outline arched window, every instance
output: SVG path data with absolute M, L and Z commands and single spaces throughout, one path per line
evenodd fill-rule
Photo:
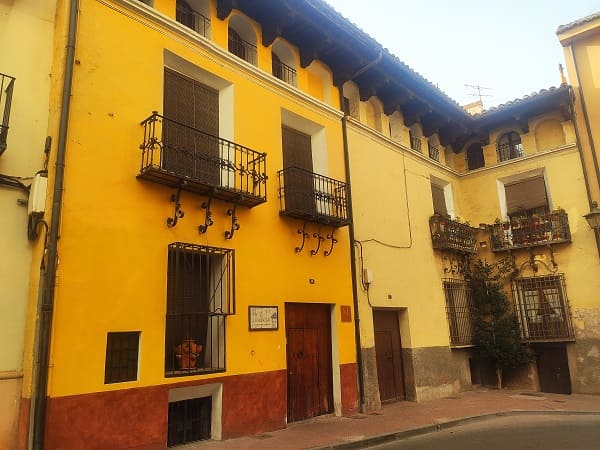
M 287 45 L 278 39 L 273 45 L 272 50 L 272 74 L 276 77 L 285 82 L 292 85 L 296 86 L 296 77 L 297 73 L 295 59 L 293 53 Z
M 360 116 L 360 106 L 359 91 L 357 86 L 353 82 L 349 81 L 343 84 L 343 90 L 344 102 L 343 109 L 344 107 L 344 112 L 353 118 L 359 120 Z
M 478 143 L 474 143 L 469 146 L 466 153 L 467 167 L 468 170 L 472 170 L 480 168 L 485 166 L 485 164 L 482 145 Z
M 228 48 L 229 52 L 254 65 L 257 65 L 257 55 L 256 36 L 251 26 L 241 17 L 236 15 L 232 17 L 229 23 L 228 36 Z
M 505 161 L 523 156 L 523 149 L 520 136 L 517 132 L 512 131 L 502 135 L 498 138 L 497 145 L 497 156 L 498 162 Z

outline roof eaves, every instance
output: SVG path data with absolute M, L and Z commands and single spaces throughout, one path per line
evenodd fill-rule
M 564 25 L 559 26 L 555 34 L 560 34 L 570 30 L 580 25 L 585 24 L 594 20 L 600 18 L 600 11 L 595 13 L 594 13 Z

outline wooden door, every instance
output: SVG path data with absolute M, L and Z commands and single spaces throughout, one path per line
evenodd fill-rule
M 324 304 L 314 304 L 286 303 L 285 311 L 287 347 L 288 393 L 288 422 L 298 421 L 333 412 L 333 402 L 332 381 L 330 307 Z
M 287 127 L 282 127 L 282 141 L 284 169 L 289 169 L 284 172 L 284 190 L 285 208 L 287 212 L 295 211 L 310 214 L 315 213 L 315 201 L 313 181 L 313 168 L 312 157 L 311 136 Z
M 400 336 L 398 312 L 394 311 L 373 310 L 373 315 L 378 379 L 380 398 L 382 402 L 386 401 L 401 400 L 405 400 L 404 379 L 402 357 L 402 350 Z
M 220 152 L 218 136 L 219 132 L 218 92 L 198 82 L 171 70 L 165 68 L 164 77 L 164 115 L 165 119 L 163 123 L 163 168 L 183 177 L 188 177 L 196 181 L 212 186 L 219 185 L 220 175 Z
M 549 346 L 538 346 L 534 349 L 538 355 L 537 363 L 538 375 L 540 382 L 540 390 L 543 392 L 565 394 L 571 394 L 571 384 L 566 347 L 564 344 Z

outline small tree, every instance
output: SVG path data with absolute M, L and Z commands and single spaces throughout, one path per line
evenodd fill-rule
M 498 389 L 502 388 L 503 369 L 514 368 L 531 361 L 531 357 L 521 342 L 519 328 L 516 316 L 505 292 L 502 283 L 505 276 L 513 269 L 509 260 L 503 260 L 498 263 L 490 264 L 479 259 L 474 263 L 470 277 L 470 283 L 475 311 L 474 312 L 474 331 L 473 342 L 477 347 L 479 354 L 490 361 L 495 367 Z

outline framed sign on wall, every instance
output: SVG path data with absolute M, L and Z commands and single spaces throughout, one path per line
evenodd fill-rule
M 249 306 L 249 331 L 259 331 L 278 330 L 278 306 Z

